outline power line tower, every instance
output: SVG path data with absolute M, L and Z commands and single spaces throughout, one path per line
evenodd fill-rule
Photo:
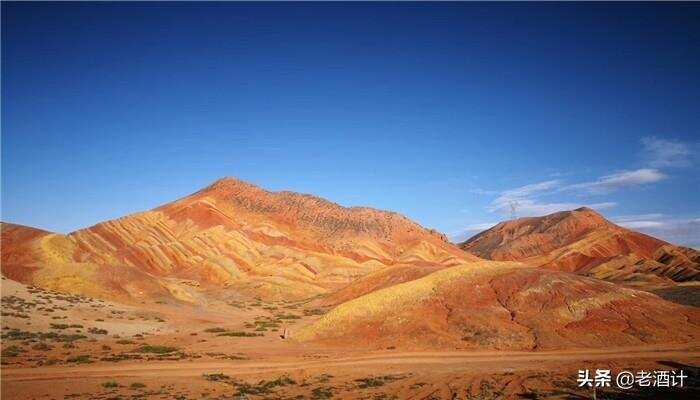
M 519 206 L 519 202 L 516 200 L 511 200 L 510 202 L 509 200 L 510 215 L 510 219 L 516 219 L 517 217 L 517 209 Z

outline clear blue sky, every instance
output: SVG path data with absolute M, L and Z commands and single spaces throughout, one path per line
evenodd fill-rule
M 65 232 L 168 202 L 194 191 L 223 176 L 235 176 L 274 190 L 285 189 L 316 194 L 344 205 L 365 205 L 395 210 L 459 239 L 506 217 L 537 214 L 589 204 L 618 222 L 685 244 L 699 245 L 700 191 L 697 154 L 700 129 L 700 4 L 478 4 L 462 3 L 410 4 L 134 3 L 3 3 L 2 8 L 2 220 Z

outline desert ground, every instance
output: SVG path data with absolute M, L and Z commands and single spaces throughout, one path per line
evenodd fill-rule
M 339 347 L 295 340 L 294 333 L 320 318 L 328 309 L 315 306 L 315 301 L 275 302 L 235 300 L 235 295 L 204 307 L 152 303 L 132 306 L 39 289 L 3 278 L 2 361 L 2 398 L 9 399 L 135 399 L 141 398 L 176 399 L 480 399 L 519 398 L 587 399 L 593 396 L 592 388 L 578 388 L 576 378 L 578 369 L 645 370 L 683 369 L 690 375 L 683 388 L 621 390 L 614 388 L 598 389 L 596 398 L 697 398 L 699 393 L 700 343 L 567 350 L 519 351 L 470 350 L 408 351 L 391 348 L 371 350 L 351 346 Z M 285 329 L 290 338 L 282 338 Z

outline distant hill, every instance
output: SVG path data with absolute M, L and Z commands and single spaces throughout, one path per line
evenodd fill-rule
M 700 277 L 700 252 L 689 248 L 676 246 L 644 234 L 621 227 L 609 221 L 590 208 L 580 208 L 572 211 L 559 212 L 541 217 L 529 217 L 503 222 L 467 240 L 458 246 L 464 250 L 489 260 L 516 260 L 531 265 L 562 271 L 566 271 L 614 282 L 645 288 L 658 288 L 672 286 L 678 282 L 697 281 Z

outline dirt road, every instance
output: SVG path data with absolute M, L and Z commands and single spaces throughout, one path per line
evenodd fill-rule
M 354 368 L 378 366 L 431 367 L 443 368 L 448 367 L 453 370 L 476 368 L 482 370 L 490 365 L 500 365 L 507 364 L 510 369 L 529 368 L 540 363 L 606 360 L 684 359 L 700 357 L 700 352 L 698 346 L 666 346 L 668 347 L 630 348 L 529 352 L 408 352 L 377 354 L 329 359 L 289 361 L 275 360 L 256 361 L 158 362 L 123 362 L 115 364 L 88 364 L 70 367 L 64 366 L 29 368 L 2 368 L 2 382 L 59 380 L 78 376 L 88 378 L 141 377 L 179 377 L 200 376 L 204 373 L 214 371 L 238 375 L 284 372 L 303 370 L 326 370 L 342 368 Z

